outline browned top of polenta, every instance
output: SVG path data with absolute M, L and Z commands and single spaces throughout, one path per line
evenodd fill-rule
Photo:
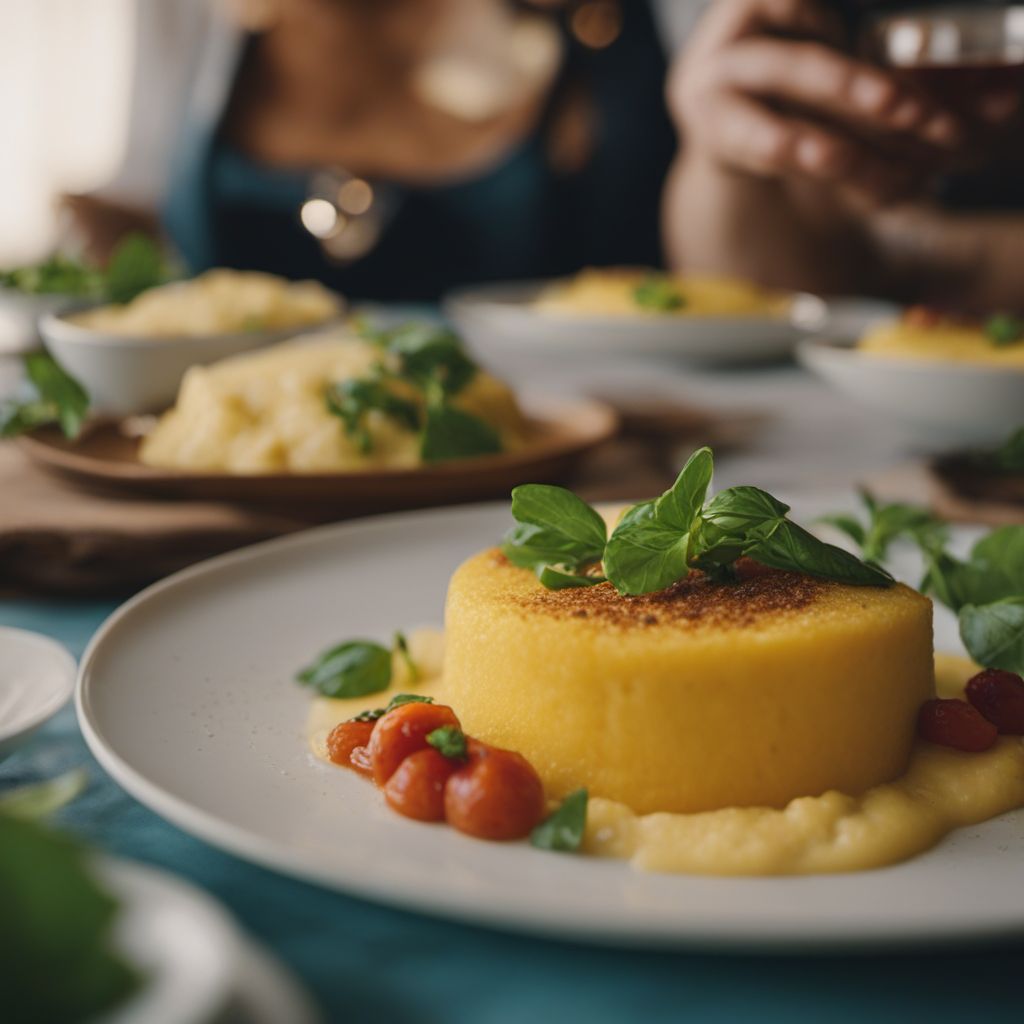
M 772 571 L 740 582 L 730 583 L 714 582 L 701 572 L 694 571 L 686 578 L 659 592 L 633 597 L 621 596 L 609 582 L 590 587 L 549 590 L 539 585 L 524 592 L 510 591 L 510 600 L 524 608 L 561 618 L 588 619 L 615 625 L 637 627 L 692 623 L 740 626 L 751 624 L 761 618 L 805 609 L 820 597 L 842 585 L 792 572 Z M 498 550 L 493 555 L 496 568 L 503 565 L 513 572 L 525 572 L 511 565 Z

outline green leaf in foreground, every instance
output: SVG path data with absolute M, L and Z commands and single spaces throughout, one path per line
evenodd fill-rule
M 433 698 L 424 695 L 406 694 L 396 694 L 385 707 L 364 711 L 353 717 L 350 721 L 363 722 L 371 722 L 376 721 L 395 708 L 408 703 L 434 703 Z
M 370 641 L 355 640 L 347 642 L 332 648 L 320 655 L 312 664 L 297 675 L 297 680 L 323 696 L 331 698 L 347 698 L 364 696 L 385 690 L 391 682 L 392 670 L 392 652 L 381 645 Z
M 420 446 L 421 457 L 425 463 L 431 463 L 500 453 L 503 448 L 500 436 L 496 430 L 483 420 L 445 402 L 429 401 Z
M 607 533 L 605 521 L 591 506 L 567 489 L 551 485 L 530 484 L 517 487 L 512 491 L 512 514 L 518 524 L 505 536 L 502 551 L 513 564 L 540 572 L 544 566 L 562 566 L 573 572 L 600 560 L 604 551 Z
M 962 608 L 960 614 L 960 634 L 967 651 L 976 662 L 982 666 L 1002 669 L 1017 673 L 1024 673 L 1024 596 L 1018 596 L 979 606 L 969 605 Z
M 468 757 L 466 735 L 456 726 L 442 726 L 430 732 L 426 737 L 426 742 L 445 757 L 454 760 L 464 760 Z
M 6 1024 L 36 1024 L 43 1021 L 64 1022 L 91 1020 L 121 1003 L 140 985 L 140 976 L 112 949 L 111 934 L 118 904 L 94 881 L 89 871 L 86 852 L 71 840 L 26 820 L 0 814 L 0 948 L 3 953 L 3 1018 Z
M 546 565 L 539 568 L 538 573 L 538 579 L 545 588 L 552 590 L 570 589 L 597 585 L 606 581 L 606 577 L 599 575 L 587 575 L 574 573 L 556 566 Z
M 661 275 L 650 275 L 641 282 L 634 288 L 633 297 L 636 304 L 640 308 L 656 312 L 670 312 L 684 308 L 686 304 L 685 297 L 677 284 L 669 277 Z
M 88 774 L 84 768 L 77 768 L 45 781 L 21 786 L 7 791 L 0 796 L 0 813 L 6 813 L 17 817 L 37 820 L 52 814 L 78 797 L 84 790 L 88 782 Z
M 557 810 L 533 830 L 530 837 L 531 844 L 536 848 L 559 852 L 576 852 L 580 847 L 585 831 L 588 801 L 588 790 L 580 789 L 568 795 Z

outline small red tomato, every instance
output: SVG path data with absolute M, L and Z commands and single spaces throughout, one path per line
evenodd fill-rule
M 329 734 L 326 742 L 328 755 L 331 761 L 340 766 L 351 768 L 366 774 L 365 768 L 358 763 L 354 756 L 357 751 L 364 748 L 368 742 L 375 726 L 375 722 L 345 721 L 336 726 Z
M 996 669 L 986 669 L 970 679 L 966 687 L 966 699 L 990 722 L 996 726 L 1000 734 L 1024 735 L 1024 680 L 1018 674 Z
M 383 790 L 387 802 L 392 809 L 409 818 L 430 822 L 443 820 L 445 816 L 445 785 L 452 774 L 459 767 L 459 763 L 444 756 L 432 747 L 427 747 L 406 757 L 384 785 Z
M 368 747 L 374 779 L 378 786 L 383 786 L 408 756 L 427 747 L 426 736 L 434 730 L 443 726 L 459 726 L 459 722 L 452 708 L 442 705 L 414 702 L 399 705 L 378 720 L 369 741 Z
M 929 742 L 968 752 L 979 752 L 989 749 L 998 739 L 998 730 L 973 707 L 965 701 L 957 699 L 932 699 L 922 704 L 918 719 L 918 731 L 920 736 Z
M 496 748 L 475 740 L 468 740 L 468 762 L 453 773 L 445 788 L 445 811 L 448 823 L 461 831 L 482 839 L 499 840 L 519 839 L 527 835 L 544 817 L 545 805 L 542 782 L 534 769 L 520 754 Z

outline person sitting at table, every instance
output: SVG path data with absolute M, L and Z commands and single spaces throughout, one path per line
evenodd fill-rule
M 831 292 L 867 292 L 920 300 L 954 282 L 965 301 L 1002 307 L 1015 298 L 1019 222 L 1012 218 L 968 218 L 897 200 L 926 197 L 936 171 L 982 157 L 954 117 L 889 74 L 848 56 L 835 3 L 812 0 L 531 0 L 233 0 L 247 32 L 214 16 L 207 0 L 184 2 L 153 7 L 150 45 L 164 47 L 171 23 L 199 19 L 204 28 L 174 32 L 189 59 L 171 63 L 190 101 L 173 162 L 151 134 L 135 133 L 134 158 L 171 169 L 160 197 L 167 231 L 193 271 L 219 264 L 315 279 L 361 299 L 434 301 L 457 284 L 573 273 L 585 265 L 664 265 L 721 272 L 785 287 Z M 980 97 L 978 113 L 1004 129 L 1017 124 L 1015 97 Z M 670 46 L 703 13 L 699 26 L 670 69 Z M 667 15 L 677 20 L 675 34 L 666 33 Z
M 846 5 L 805 0 L 719 0 L 711 5 L 673 69 L 668 87 L 672 110 L 685 143 L 667 189 L 666 227 L 672 259 L 680 266 L 757 278 L 765 284 L 830 293 L 865 293 L 986 311 L 1024 307 L 1024 184 L 1020 86 L 960 97 L 958 112 L 941 109 L 888 72 L 853 59 L 843 48 L 838 8 L 879 6 L 868 0 L 847 0 Z

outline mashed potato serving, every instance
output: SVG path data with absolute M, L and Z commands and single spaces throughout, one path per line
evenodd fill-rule
M 316 281 L 292 282 L 270 274 L 214 269 L 190 280 L 174 282 L 147 290 L 125 305 L 111 304 L 69 316 L 69 321 L 83 327 L 110 334 L 137 337 L 195 337 L 222 334 L 298 329 L 322 324 L 338 316 L 342 309 L 341 299 Z
M 858 350 L 873 357 L 971 363 L 1024 369 L 1024 323 L 1011 316 L 993 316 L 986 322 L 973 322 L 941 315 L 930 310 L 918 308 L 909 310 L 901 319 L 880 325 L 868 332 L 859 342 Z
M 580 316 L 664 315 L 701 317 L 786 316 L 790 309 L 792 299 L 785 294 L 767 290 L 740 280 L 709 276 L 681 276 L 634 268 L 592 269 L 582 271 L 571 279 L 556 282 L 546 287 L 535 301 L 535 309 L 546 314 Z
M 400 374 L 400 358 L 375 343 L 340 330 L 291 341 L 187 371 L 175 407 L 165 414 L 141 445 L 139 457 L 146 465 L 190 471 L 249 474 L 286 472 L 311 473 L 416 467 L 435 460 L 424 447 L 429 400 L 425 391 Z M 474 367 L 471 378 L 444 400 L 443 415 L 459 429 L 469 429 L 471 442 L 482 438 L 496 441 L 491 451 L 519 449 L 528 439 L 528 426 L 509 387 Z M 461 457 L 458 447 L 448 449 L 448 457 Z M 470 446 L 462 455 L 486 454 Z

